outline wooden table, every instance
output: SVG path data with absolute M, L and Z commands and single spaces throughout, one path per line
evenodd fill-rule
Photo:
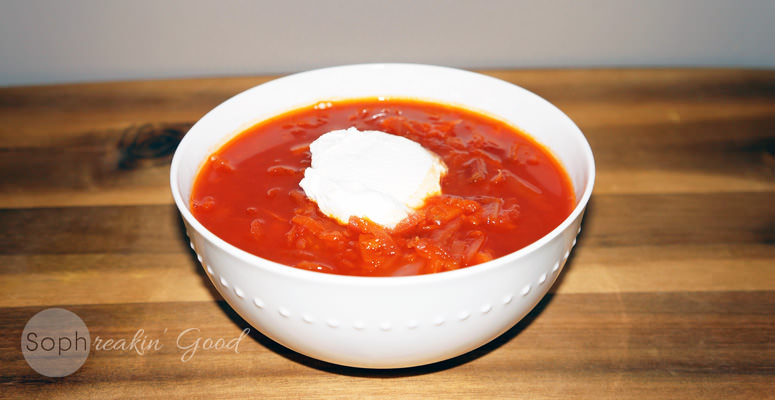
M 587 135 L 596 157 L 598 178 L 579 242 L 559 282 L 531 314 L 507 334 L 473 353 L 439 364 L 405 370 L 370 371 L 328 365 L 290 352 L 253 330 L 234 350 L 200 349 L 185 362 L 175 340 L 183 333 L 190 344 L 197 338 L 236 338 L 248 326 L 215 292 L 190 251 L 168 189 L 169 160 L 178 140 L 197 119 L 221 101 L 271 77 L 150 81 L 0 88 L 0 390 L 0 397 L 75 398 L 177 397 L 304 398 L 334 397 L 449 398 L 687 398 L 756 399 L 775 397 L 775 70 L 633 70 L 484 71 L 538 93 L 569 114 Z M 114 339 L 113 347 L 93 348 L 85 364 L 74 375 L 50 379 L 29 368 L 20 351 L 21 330 L 34 314 L 49 307 L 64 307 L 82 317 L 93 338 Z M 163 346 L 146 352 L 115 346 L 122 338 L 128 343 L 138 334 Z

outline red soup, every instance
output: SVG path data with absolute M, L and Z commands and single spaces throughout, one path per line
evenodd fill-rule
M 191 199 L 191 208 L 194 215 L 207 229 L 234 246 L 267 259 L 298 268 L 337 274 L 368 276 L 389 276 L 423 274 L 457 269 L 477 264 L 514 252 L 547 234 L 569 215 L 575 203 L 572 186 L 565 171 L 547 150 L 522 132 L 493 118 L 453 106 L 406 99 L 357 99 L 323 103 L 289 112 L 259 123 L 229 141 L 206 160 L 195 181 Z M 442 194 L 429 198 L 422 207 L 392 229 L 384 228 L 366 219 L 352 217 L 346 226 L 320 212 L 316 204 L 307 198 L 299 183 L 311 161 L 309 144 L 324 133 L 350 127 L 365 130 L 377 130 L 410 138 L 441 157 L 449 171 L 441 180 Z

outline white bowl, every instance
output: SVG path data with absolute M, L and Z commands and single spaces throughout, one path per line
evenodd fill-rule
M 342 365 L 371 368 L 395 368 L 427 364 L 461 355 L 490 341 L 512 327 L 532 309 L 546 293 L 560 273 L 578 234 L 583 213 L 592 192 L 595 172 L 592 152 L 583 134 L 565 114 L 538 96 L 510 83 L 472 72 L 442 67 L 406 64 L 367 64 L 328 68 L 291 75 L 255 87 L 237 95 L 213 109 L 191 128 L 178 147 L 171 165 L 171 187 L 174 200 L 182 215 L 191 244 L 213 284 L 231 306 L 248 322 L 266 336 L 293 350 L 314 358 Z M 231 137 L 260 120 L 299 107 L 326 100 L 377 96 L 393 96 L 425 99 L 460 105 L 496 116 L 520 128 L 550 149 L 567 170 L 574 187 L 577 203 L 570 216 L 550 233 L 525 248 L 486 263 L 458 270 L 426 275 L 402 277 L 358 277 L 326 274 L 289 267 L 252 255 L 225 242 L 200 224 L 188 208 L 193 179 L 205 158 Z

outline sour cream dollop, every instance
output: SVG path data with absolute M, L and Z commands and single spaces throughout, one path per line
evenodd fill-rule
M 355 128 L 327 132 L 310 144 L 311 166 L 306 169 L 300 185 L 308 198 L 316 202 L 320 210 L 326 215 L 344 224 L 348 223 L 351 216 L 361 217 L 388 228 L 393 228 L 414 210 L 420 208 L 428 197 L 441 193 L 440 181 L 448 169 L 439 157 L 412 140 L 380 131 L 361 131 Z

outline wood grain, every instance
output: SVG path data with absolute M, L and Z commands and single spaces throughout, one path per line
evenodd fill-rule
M 11 352 L 22 329 L 14 324 L 34 314 L 40 307 L 7 308 L 2 316 L 4 357 L 0 369 L 12 393 L 45 397 L 64 390 L 75 396 L 102 394 L 118 397 L 173 391 L 181 397 L 201 395 L 201 387 L 218 390 L 218 394 L 234 396 L 256 395 L 272 398 L 300 397 L 322 398 L 362 394 L 405 398 L 470 397 L 514 397 L 528 392 L 550 398 L 591 394 L 602 398 L 641 397 L 675 397 L 765 398 L 766 379 L 773 367 L 771 341 L 775 336 L 772 320 L 773 296 L 765 292 L 586 294 L 550 295 L 521 323 L 489 345 L 458 358 L 433 365 L 402 370 L 375 371 L 338 367 L 302 357 L 253 332 L 238 348 L 239 352 L 200 350 L 184 364 L 180 359 L 184 352 L 175 345 L 178 334 L 194 326 L 206 337 L 237 337 L 242 329 L 249 328 L 225 303 L 208 301 L 69 306 L 88 323 L 92 337 L 129 339 L 143 326 L 147 337 L 159 339 L 164 346 L 158 351 L 141 354 L 130 351 L 96 351 L 78 373 L 64 380 L 42 378 L 27 367 L 19 352 Z M 95 382 L 105 391 L 95 393 Z
M 587 135 L 594 152 L 599 176 L 578 243 L 562 275 L 549 294 L 530 315 L 503 336 L 472 353 L 439 364 L 403 370 L 371 371 L 328 365 L 291 352 L 253 330 L 239 345 L 239 353 L 203 349 L 185 363 L 175 338 L 186 329 L 198 328 L 202 336 L 235 338 L 248 326 L 217 294 L 190 251 L 168 189 L 169 160 L 179 140 L 197 119 L 224 99 L 273 77 L 148 81 L 0 88 L 0 317 L 0 398 L 256 397 L 265 398 L 573 398 L 758 399 L 775 398 L 775 104 L 775 71 L 712 69 L 617 69 L 609 70 L 508 70 L 483 72 L 533 90 L 565 111 Z M 64 378 L 45 378 L 28 367 L 19 348 L 22 329 L 32 315 L 48 307 L 66 307 L 85 319 L 92 337 L 129 339 L 139 331 L 163 344 L 162 349 L 141 355 L 132 351 L 94 351 L 79 372 Z

